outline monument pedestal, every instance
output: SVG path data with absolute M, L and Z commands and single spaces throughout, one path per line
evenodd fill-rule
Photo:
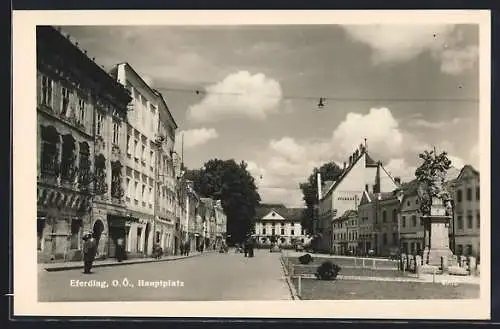
M 449 247 L 449 227 L 451 216 L 446 214 L 446 210 L 440 199 L 433 199 L 430 215 L 423 216 L 425 229 L 424 238 L 424 249 L 423 254 L 424 264 L 441 267 L 441 257 L 450 258 L 454 255 L 453 254 Z

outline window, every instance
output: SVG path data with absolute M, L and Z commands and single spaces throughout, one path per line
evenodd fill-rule
M 146 187 L 147 186 L 143 184 L 142 187 L 142 192 L 141 194 L 143 202 L 145 199 Z
M 387 214 L 385 210 L 382 212 L 382 221 L 385 223 L 387 220 Z
M 457 193 L 457 203 L 463 202 L 462 201 L 462 190 L 458 190 Z
M 82 125 L 84 125 L 85 121 L 85 100 L 81 98 L 79 98 L 78 106 L 78 110 L 79 110 L 77 122 Z
M 61 111 L 61 115 L 66 116 L 68 113 L 69 105 L 70 91 L 68 88 L 64 87 L 62 89 L 62 96 Z
M 273 227 L 272 232 L 273 237 L 275 234 L 275 229 Z
M 384 232 L 382 237 L 383 243 L 383 245 L 386 246 L 387 244 L 387 234 L 385 233 Z
M 131 149 L 132 148 L 131 141 L 131 136 L 127 134 L 127 146 L 126 151 L 127 149 L 127 155 L 131 156 L 130 155 L 132 154 Z
M 266 235 L 266 230 L 264 227 L 262 230 L 262 234 L 265 235 Z
M 291 233 L 292 236 L 295 235 L 295 232 L 292 228 Z
M 396 223 L 397 223 L 397 210 L 395 209 L 393 209 L 392 216 L 393 218 L 393 222 Z
M 402 221 L 401 219 L 402 225 L 402 227 L 405 228 L 406 226 L 406 217 L 404 216 L 402 216 Z
M 41 172 L 44 175 L 49 175 L 53 176 L 57 174 L 57 169 L 59 165 L 59 149 L 60 139 L 59 134 L 56 129 L 52 126 L 45 127 L 43 125 L 41 128 Z
M 90 151 L 89 146 L 87 142 L 81 142 L 79 145 L 79 182 L 80 188 L 86 189 L 89 188 L 91 182 L 90 169 L 91 171 Z
M 119 145 L 120 127 L 120 123 L 116 122 L 113 122 L 113 144 Z
M 69 181 L 74 181 L 76 170 L 75 172 L 76 149 L 75 140 L 70 133 L 63 136 L 62 140 L 63 140 L 62 148 L 61 165 L 61 176 L 62 180 Z
M 480 188 L 478 187 L 476 187 L 476 200 L 479 201 L 480 199 Z
M 420 226 L 424 226 L 424 218 L 422 217 L 420 217 Z
M 123 197 L 122 178 L 122 166 L 120 162 L 116 161 L 111 163 L 111 175 L 112 179 L 111 184 L 111 193 L 112 197 L 117 198 L 119 199 Z
M 407 206 L 410 206 L 410 201 L 408 199 L 407 204 Z
M 480 214 L 477 214 L 476 217 L 476 228 L 479 229 L 480 229 Z
M 467 188 L 467 201 L 471 201 L 472 199 L 472 190 L 471 188 Z
M 141 159 L 144 163 L 145 162 L 146 154 L 146 148 L 144 144 L 142 144 L 141 149 Z
M 457 217 L 457 229 L 463 229 L 464 225 L 463 221 L 463 217 L 460 215 L 458 216 Z
M 103 121 L 104 119 L 103 114 L 98 112 L 97 114 L 96 123 L 96 135 L 101 136 L 103 135 Z
M 472 229 L 473 227 L 473 217 L 472 215 L 468 215 L 467 218 L 467 227 L 468 229 Z
M 41 93 L 42 93 L 41 103 L 46 106 L 51 107 L 53 106 L 52 101 L 52 93 L 53 81 L 49 78 L 46 76 L 42 76 L 42 89 Z
M 416 220 L 416 215 L 412 215 L 411 219 L 412 227 L 416 227 L 417 219 Z
M 155 237 L 155 243 L 159 243 L 160 241 L 160 232 L 156 232 Z
M 153 169 L 154 167 L 154 152 L 152 151 L 150 151 L 150 165 Z
M 397 233 L 392 233 L 392 244 L 394 245 L 398 245 Z
M 281 235 L 285 235 L 285 231 L 282 227 L 281 230 L 281 234 L 280 232 Z

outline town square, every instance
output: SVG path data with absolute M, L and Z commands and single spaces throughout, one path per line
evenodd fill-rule
M 311 300 L 477 299 L 480 295 L 481 259 L 481 196 L 479 138 L 478 25 L 443 24 L 396 27 L 382 24 L 378 28 L 358 25 L 212 26 L 36 26 L 37 206 L 37 295 L 40 302 Z

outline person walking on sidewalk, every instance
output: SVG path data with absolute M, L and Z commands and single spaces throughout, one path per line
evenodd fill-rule
M 90 274 L 96 251 L 96 244 L 95 240 L 90 233 L 88 233 L 83 236 L 84 243 L 83 246 L 84 272 L 86 274 Z

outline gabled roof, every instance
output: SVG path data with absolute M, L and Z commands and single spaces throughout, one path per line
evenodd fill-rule
M 275 212 L 287 220 L 295 221 L 299 221 L 301 219 L 304 208 L 288 208 L 281 204 L 262 204 L 256 208 L 256 212 L 255 219 L 260 220 L 266 215 L 273 211 Z
M 465 165 L 460 171 L 460 172 L 457 176 L 456 180 L 458 181 L 458 180 L 462 179 L 466 172 L 471 172 L 475 175 L 479 176 L 480 175 L 478 170 L 477 170 L 471 165 Z
M 365 156 L 365 161 L 364 166 L 367 167 L 375 167 L 379 164 L 370 157 L 366 148 L 362 148 L 358 156 L 349 167 L 347 167 L 337 179 L 335 183 L 322 195 L 322 199 L 323 199 L 337 187 L 355 166 L 363 156 L 364 154 Z

